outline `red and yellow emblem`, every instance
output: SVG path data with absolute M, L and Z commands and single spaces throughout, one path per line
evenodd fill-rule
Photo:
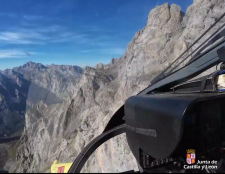
M 187 152 L 187 159 L 186 160 L 188 164 L 194 164 L 195 163 L 196 155 L 195 154 L 195 150 L 193 149 L 188 149 Z
M 51 173 L 68 173 L 69 170 L 73 163 L 63 163 L 59 164 L 58 161 L 54 161 L 54 162 L 51 167 Z
M 60 166 L 62 167 L 58 167 L 58 173 L 64 173 L 65 167 L 66 166 Z

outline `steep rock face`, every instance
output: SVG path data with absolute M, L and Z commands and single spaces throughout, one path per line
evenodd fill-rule
M 7 136 L 8 136 L 20 130 L 24 127 L 26 104 L 27 93 L 29 88 L 29 82 L 24 79 L 19 75 L 15 73 L 14 75 L 17 76 L 14 80 L 5 75 L 1 73 L 0 74 L 0 94 L 1 98 L 0 103 L 0 137 Z
M 74 87 L 80 78 L 84 70 L 79 67 L 75 66 L 59 66 L 55 65 L 45 66 L 39 63 L 29 62 L 28 63 L 20 67 L 5 70 L 0 72 L 0 137 L 4 136 L 8 136 L 24 128 L 24 119 L 26 111 L 33 105 L 35 105 L 44 98 L 48 106 L 50 104 L 57 103 L 62 100 L 70 96 L 73 92 Z
M 20 141 L 20 146 L 18 147 L 17 158 L 18 163 L 19 162 L 14 170 L 17 170 L 17 172 L 44 172 L 49 169 L 51 164 L 54 160 L 63 156 L 61 152 L 68 154 L 66 161 L 71 160 L 70 155 L 73 156 L 77 154 L 73 147 L 70 145 L 73 140 L 66 140 L 63 136 L 63 129 L 64 123 L 66 116 L 65 110 L 69 107 L 68 103 L 60 103 L 48 106 L 44 102 L 40 103 L 38 108 L 33 108 L 27 113 L 26 117 L 30 117 L 32 115 L 37 112 L 40 116 L 35 123 L 26 122 L 26 131 L 24 131 L 23 135 Z
M 19 159 L 12 168 L 17 170 L 17 172 L 26 171 L 34 172 L 39 171 L 45 171 L 56 158 L 61 162 L 66 162 L 74 160 L 78 153 L 95 137 L 100 134 L 113 114 L 124 102 L 129 96 L 134 95 L 149 85 L 151 79 L 158 73 L 167 66 L 195 41 L 195 39 L 202 33 L 223 13 L 225 5 L 224 1 L 216 0 L 207 1 L 201 0 L 195 0 L 193 4 L 188 9 L 186 14 L 182 13 L 179 6 L 166 4 L 157 7 L 150 12 L 147 26 L 136 34 L 132 41 L 128 46 L 126 53 L 120 59 L 113 59 L 111 63 L 107 65 L 100 64 L 96 66 L 96 69 L 87 67 L 84 71 L 84 73 L 74 90 L 72 101 L 69 100 L 62 104 L 54 104 L 43 110 L 42 117 L 34 123 L 28 123 L 19 147 L 17 155 Z M 137 165 L 128 148 L 124 135 L 122 135 L 109 141 L 97 150 L 92 156 L 85 166 L 83 171 L 88 172 L 120 172 L 131 169 L 137 169 Z M 50 119 L 54 126 L 59 128 L 59 133 L 55 129 L 51 135 L 47 129 L 51 125 L 44 125 L 42 118 Z M 26 114 L 28 119 L 35 112 L 31 112 Z M 52 151 L 45 151 L 51 146 L 55 146 Z M 60 113 L 63 121 L 59 121 Z M 45 133 L 41 134 L 43 128 Z
M 152 10 L 149 14 L 147 25 L 143 30 L 137 32 L 131 43 L 130 43 L 124 56 L 125 60 L 118 70 L 119 70 L 119 81 L 121 82 L 117 95 L 116 93 L 117 100 L 125 100 L 129 95 L 137 93 L 147 85 L 143 83 L 151 84 L 150 82 L 154 76 L 164 69 L 180 55 L 205 31 L 224 13 L 223 9 L 225 5 L 224 1 L 219 1 L 215 0 L 207 1 L 196 0 L 187 10 L 187 14 L 182 13 L 180 7 L 174 4 L 170 6 L 167 3 Z M 194 49 L 210 36 L 215 30 L 225 22 L 225 17 L 221 22 L 202 39 L 196 45 L 191 51 Z M 138 78 L 142 83 L 135 83 Z
M 123 68 L 120 72 L 120 78 L 127 77 L 139 76 L 147 74 L 157 73 L 165 67 L 174 57 L 178 57 L 180 53 L 186 49 L 185 44 L 182 40 L 178 40 L 180 35 L 182 31 L 182 27 L 181 23 L 184 15 L 180 7 L 174 4 L 170 7 L 168 3 L 164 4 L 164 5 L 157 7 L 150 12 L 147 25 L 144 29 L 136 33 L 136 34 L 132 41 L 128 46 L 126 54 L 125 53 L 126 60 L 125 64 Z
M 114 80 L 112 76 L 101 70 L 96 70 L 90 67 L 85 67 L 84 74 L 75 89 L 76 95 L 72 101 L 67 100 L 62 103 L 54 104 L 47 106 L 43 101 L 38 104 L 38 107 L 34 107 L 26 113 L 26 120 L 31 120 L 31 118 L 36 117 L 37 118 L 35 122 L 26 121 L 26 129 L 21 140 L 17 155 L 17 163 L 12 170 L 17 170 L 17 172 L 32 172 L 45 171 L 50 168 L 50 165 L 57 159 L 64 162 L 69 162 L 74 160 L 74 158 L 77 154 L 77 150 L 80 150 L 94 135 L 88 134 L 81 138 L 79 142 L 74 140 L 79 138 L 78 132 L 86 132 L 91 125 L 94 133 L 98 128 L 98 124 L 91 124 L 96 119 L 91 115 L 102 114 L 99 104 L 95 100 L 95 93 L 111 81 Z M 90 108 L 91 111 L 85 112 L 85 108 Z M 78 148 L 73 148 L 76 143 Z M 36 116 L 39 115 L 39 118 Z

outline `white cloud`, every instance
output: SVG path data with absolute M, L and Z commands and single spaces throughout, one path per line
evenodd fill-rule
M 97 53 L 104 54 L 110 54 L 121 55 L 125 53 L 125 49 L 121 48 L 113 48 L 103 49 L 105 48 L 101 49 L 102 48 L 98 49 L 94 49 L 86 50 L 81 50 L 82 53 L 99 52 Z
M 71 32 L 67 32 L 63 27 L 56 25 L 52 25 L 44 27 L 28 28 L 14 28 L 13 30 L 0 32 L 0 43 L 13 44 L 38 44 L 57 43 L 71 42 L 73 41 L 79 43 L 86 43 L 87 41 L 87 35 L 83 34 L 79 34 Z
M 27 20 L 33 20 L 31 21 L 36 20 L 40 20 L 44 18 L 43 16 L 33 15 L 24 15 L 23 18 Z
M 58 37 L 59 38 L 54 38 L 50 41 L 53 43 L 71 42 L 73 41 L 79 44 L 81 44 L 89 42 L 88 35 L 84 34 L 67 33 L 61 33 L 63 34 L 59 34 Z
M 0 16 L 8 17 L 13 18 L 11 17 L 16 17 L 16 14 L 12 13 L 0 12 Z
M 11 32 L 4 32 L 0 33 L 0 40 L 7 40 L 5 41 L 13 40 L 17 40 L 21 38 L 20 34 Z
M 84 31 L 79 29 L 76 31 L 70 31 L 66 27 L 62 26 L 54 25 L 50 25 L 44 27 L 42 26 L 18 28 L 12 28 L 11 30 L 5 31 L 0 31 L 0 43 L 3 44 L 16 44 L 27 45 L 31 44 L 36 45 L 54 43 L 67 43 L 86 44 L 95 46 L 110 47 L 108 40 L 110 40 L 111 39 L 104 36 L 99 36 L 95 35 L 93 36 L 92 32 L 88 33 L 82 32 Z M 100 28 L 93 26 L 87 27 L 91 31 L 100 31 Z M 101 41 L 103 40 L 107 40 L 108 41 Z
M 30 32 L 10 32 L 6 31 L 8 32 L 0 32 L 0 42 L 2 41 L 3 43 L 16 44 L 44 44 L 39 41 L 45 39 L 47 39 L 38 33 Z
M 29 52 L 24 50 L 11 49 L 7 49 L 3 50 L 0 49 L 0 59 L 17 58 L 24 58 L 34 55 L 45 55 L 45 53 L 39 52 L 31 52 L 33 51 Z
M 25 52 L 26 54 L 31 55 L 45 55 L 47 53 L 39 52 Z
M 92 32 L 100 32 L 105 31 L 103 28 L 96 25 L 81 25 L 80 28 L 81 26 L 81 30 Z
M 103 48 L 102 53 L 107 54 L 114 54 L 121 55 L 125 53 L 125 49 L 121 48 L 112 48 L 108 49 L 104 49 Z
M 96 50 L 81 50 L 82 53 L 86 53 L 98 51 Z
M 29 55 L 25 54 L 27 53 L 19 50 L 0 50 L 0 59 L 7 58 L 24 58 L 28 56 Z
M 39 27 L 35 28 L 34 31 L 43 33 L 56 32 L 63 30 L 61 29 L 63 28 L 57 25 L 50 25 L 52 26 Z

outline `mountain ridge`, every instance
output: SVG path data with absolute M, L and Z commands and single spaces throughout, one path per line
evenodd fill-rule
M 195 0 L 184 16 L 180 7 L 174 4 L 170 6 L 166 4 L 161 5 L 150 11 L 148 18 L 147 25 L 141 30 L 137 32 L 128 46 L 125 54 L 120 59 L 113 59 L 110 63 L 105 65 L 101 64 L 96 65 L 96 68 L 86 68 L 78 83 L 74 86 L 71 98 L 61 103 L 54 104 L 47 106 L 43 103 L 39 103 L 39 107 L 34 107 L 26 115 L 26 120 L 32 119 L 37 112 L 39 117 L 33 122 L 26 122 L 26 127 L 24 131 L 17 150 L 17 159 L 10 171 L 25 172 L 48 172 L 52 163 L 56 160 L 60 162 L 72 162 L 83 148 L 93 139 L 101 133 L 110 119 L 117 109 L 121 107 L 126 99 L 131 96 L 136 94 L 143 89 L 148 86 L 153 77 L 166 67 L 195 41 L 195 39 L 207 29 L 223 13 L 225 6 L 225 2 L 216 0 L 207 1 L 201 0 Z M 137 169 L 136 161 L 133 156 L 128 147 L 125 136 L 121 135 L 109 141 L 100 147 L 91 157 L 85 165 L 83 172 L 121 172 L 133 169 Z M 222 25 L 223 21 L 218 25 Z
M 3 71 L 0 71 L 0 99 L 1 97 L 0 106 L 1 110 L 0 111 L 0 116 L 4 120 L 9 117 L 16 114 L 10 113 L 12 114 L 5 114 L 9 116 L 3 116 L 1 112 L 5 112 L 7 109 L 7 112 L 15 112 L 21 116 L 21 122 L 25 123 L 24 120 L 26 109 L 26 102 L 29 98 L 30 93 L 29 93 L 32 89 L 39 90 L 34 92 L 43 92 L 43 94 L 48 94 L 45 92 L 50 91 L 53 93 L 58 92 L 53 90 L 45 84 L 41 83 L 44 79 L 41 73 L 49 73 L 53 74 L 60 73 L 57 77 L 63 79 L 65 79 L 71 76 L 76 76 L 70 79 L 71 85 L 76 83 L 79 79 L 81 74 L 83 73 L 83 69 L 77 66 L 57 66 L 57 68 L 50 67 L 52 66 L 47 67 L 40 63 L 35 63 L 31 61 L 21 66 L 11 69 L 7 69 Z M 35 81 L 35 77 L 39 74 L 40 78 L 41 76 L 39 83 Z M 4 130 L 6 125 L 2 127 L 2 134 L 0 131 L 0 137 L 4 135 Z M 68 67 L 64 71 L 60 71 L 61 67 Z M 67 96 L 61 96 L 58 94 L 58 98 L 64 98 Z M 12 130 L 14 126 L 10 126 Z M 6 130 L 7 134 L 10 133 Z M 62 87 L 66 85 L 61 85 Z M 18 106 L 21 108 L 19 110 Z M 18 131 L 17 128 L 15 131 Z M 13 131 L 10 134 L 15 132 Z M 14 122 L 13 120 L 10 121 Z M 42 89 L 45 88 L 47 89 Z M 12 123 L 7 123 L 10 124 Z

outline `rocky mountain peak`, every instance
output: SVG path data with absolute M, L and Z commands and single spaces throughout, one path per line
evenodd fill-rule
M 36 68 L 41 69 L 42 68 L 46 68 L 43 64 L 39 63 L 34 63 L 36 62 L 29 61 L 29 62 L 23 65 L 22 67 L 24 68 L 28 68 L 31 69 L 29 68 L 35 69 Z
M 95 71 L 95 68 L 87 66 L 86 66 L 84 70 L 84 73 L 90 73 Z
M 13 69 L 13 70 L 21 72 L 21 71 L 25 72 L 23 71 L 43 71 L 47 69 L 47 67 L 40 63 L 37 63 L 30 61 L 25 64 L 21 66 L 14 68 Z
M 104 69 L 104 64 L 100 63 L 96 65 L 96 69 Z
M 94 76 L 99 74 L 100 76 L 101 72 L 105 72 L 104 71 L 103 69 L 96 69 L 92 67 L 87 66 L 87 68 L 86 66 L 84 70 L 84 74 L 86 77 L 90 76 Z
M 67 71 L 75 71 L 82 74 L 83 70 L 81 67 L 72 65 L 60 65 L 50 64 L 52 65 L 47 65 L 48 68 L 56 70 Z
M 175 4 L 172 4 L 171 6 L 167 3 L 164 4 L 159 6 L 158 6 L 152 10 L 149 14 L 148 19 L 147 26 L 149 26 L 153 29 L 168 30 L 166 31 L 174 32 L 176 31 L 171 30 L 171 27 L 176 27 L 178 23 L 180 23 L 185 14 L 181 11 L 181 7 Z M 167 26 L 168 28 L 163 28 Z

